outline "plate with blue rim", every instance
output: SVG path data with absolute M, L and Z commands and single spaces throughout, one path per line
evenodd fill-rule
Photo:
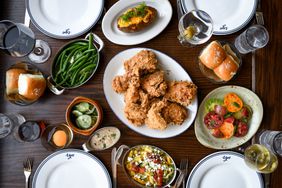
M 103 11 L 104 7 L 104 0 L 42 0 L 26 0 L 26 6 L 31 20 L 34 25 L 39 30 L 46 35 L 58 39 L 69 39 L 77 37 L 85 33 L 91 29 L 95 25 L 99 19 Z
M 248 24 L 252 19 L 255 13 L 257 5 L 257 0 L 218 0 L 214 1 L 202 0 L 181 0 L 181 6 L 184 12 L 189 12 L 196 9 L 202 10 L 208 13 L 211 17 L 213 21 L 214 35 L 226 35 L 234 33 L 238 31 Z
M 76 188 L 80 187 L 87 188 L 99 188 L 102 184 L 104 188 L 111 188 L 112 186 L 110 176 L 106 168 L 100 160 L 91 154 L 77 149 L 64 149 L 56 152 L 50 155 L 41 162 L 36 171 L 33 178 L 32 184 L 32 188 Z
M 197 163 L 191 172 L 189 176 L 186 184 L 186 188 L 227 188 L 225 187 L 232 188 L 264 188 L 263 180 L 261 174 L 250 168 L 245 164 L 244 159 L 244 155 L 236 152 L 228 151 L 221 151 L 219 152 L 213 153 L 207 156 Z

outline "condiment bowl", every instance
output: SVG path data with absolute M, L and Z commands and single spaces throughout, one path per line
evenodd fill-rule
M 41 142 L 43 146 L 47 149 L 52 151 L 66 148 L 70 145 L 73 139 L 73 132 L 71 128 L 64 123 L 58 123 L 56 124 L 50 125 L 45 128 L 42 134 L 41 138 Z
M 75 98 L 74 98 L 72 102 L 68 105 L 65 115 L 66 121 L 67 123 L 74 132 L 82 135 L 87 136 L 93 133 L 100 124 L 102 120 L 103 116 L 102 108 L 100 106 L 97 102 L 91 99 L 85 97 L 79 96 Z M 93 125 L 88 129 L 82 129 L 77 126 L 73 116 L 72 111 L 75 105 L 76 105 L 82 102 L 86 102 L 92 105 L 96 108 L 97 112 L 97 119 L 94 125 Z
M 87 142 L 82 145 L 83 150 L 87 152 L 92 151 L 100 151 L 105 150 L 111 147 L 117 143 L 120 138 L 121 134 L 119 129 L 115 127 L 104 127 L 95 131 L 89 138 Z

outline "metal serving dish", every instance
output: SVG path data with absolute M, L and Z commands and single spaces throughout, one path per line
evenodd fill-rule
M 61 95 L 66 89 L 72 89 L 77 88 L 84 84 L 89 80 L 90 80 L 96 71 L 99 64 L 100 58 L 100 51 L 103 49 L 104 45 L 103 41 L 95 34 L 91 33 L 90 33 L 83 39 L 79 39 L 73 40 L 69 42 L 62 47 L 61 48 L 56 55 L 52 63 L 51 71 L 51 75 L 47 78 L 47 85 L 50 90 L 55 94 L 57 95 Z M 54 79 L 55 62 L 56 60 L 65 48 L 70 47 L 68 46 L 79 41 L 84 42 L 89 42 L 89 35 L 92 35 L 93 37 L 93 44 L 97 51 L 97 66 L 94 68 L 92 73 L 85 81 L 78 85 L 71 87 L 55 86 L 58 84 L 54 81 L 53 77 Z M 98 44 L 99 48 L 95 45 Z

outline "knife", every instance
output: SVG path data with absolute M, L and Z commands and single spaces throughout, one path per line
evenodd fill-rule
M 24 23 L 25 26 L 29 27 L 30 25 L 30 17 L 28 12 L 26 8 L 25 12 Z

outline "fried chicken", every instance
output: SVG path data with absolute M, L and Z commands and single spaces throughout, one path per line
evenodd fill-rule
M 152 97 L 159 97 L 164 95 L 166 91 L 167 87 L 167 85 L 165 81 L 164 71 L 157 71 L 153 73 L 146 76 L 145 77 L 142 81 L 141 83 L 141 87 Z
M 185 120 L 188 116 L 188 112 L 186 108 L 176 103 L 169 103 L 162 111 L 163 116 L 167 123 L 173 123 L 179 125 L 181 125 Z
M 134 75 L 136 76 L 140 76 L 146 73 L 150 73 L 155 71 L 157 68 L 158 60 L 157 62 L 156 55 L 151 51 L 147 50 L 143 50 L 141 51 L 128 60 L 127 59 L 124 63 L 124 67 L 126 71 L 130 76 Z
M 112 87 L 114 91 L 118 93 L 122 93 L 126 92 L 126 91 L 128 87 L 128 79 L 126 75 L 118 75 L 120 76 L 116 76 L 113 80 L 112 83 Z
M 127 119 L 133 124 L 137 126 L 139 126 L 143 125 L 147 116 L 147 109 L 138 104 L 134 103 L 126 103 L 124 111 L 124 113 Z
M 162 101 L 160 101 L 158 102 L 153 104 L 149 110 L 145 122 L 148 127 L 154 129 L 158 129 L 163 130 L 167 128 L 167 124 L 165 120 L 162 116 L 161 112 L 164 107 L 166 106 L 166 102 Z
M 197 92 L 197 86 L 191 82 L 185 81 L 172 81 L 168 83 L 168 88 L 167 92 L 164 97 L 169 101 L 178 103 L 184 106 L 188 106 L 192 101 L 195 96 L 196 96 Z

